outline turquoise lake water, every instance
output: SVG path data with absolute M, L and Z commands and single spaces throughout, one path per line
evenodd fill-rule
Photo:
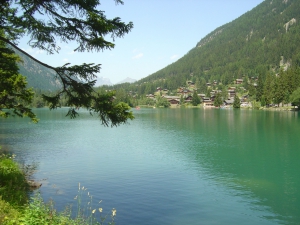
M 79 118 L 72 120 L 65 117 L 67 109 L 52 110 L 40 109 L 36 111 L 41 122 L 33 124 L 26 119 L 0 119 L 0 144 L 3 149 L 17 154 L 17 160 L 29 163 L 36 163 L 38 169 L 34 177 L 43 183 L 40 191 L 45 200 L 54 199 L 57 209 L 63 210 L 67 204 L 77 204 L 74 199 L 78 191 L 78 183 L 85 187 L 93 197 L 93 208 L 102 207 L 105 213 L 109 213 L 112 208 L 116 208 L 117 212 L 116 223 L 120 225 L 137 224 L 149 225 L 210 224 L 300 224 L 300 114 L 296 112 L 219 109 L 133 109 L 136 119 L 125 125 L 114 128 L 103 127 L 97 118 L 82 111 Z

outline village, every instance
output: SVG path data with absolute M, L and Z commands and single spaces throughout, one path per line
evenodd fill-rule
M 195 91 L 200 100 L 201 106 L 206 107 L 217 107 L 228 108 L 233 106 L 235 97 L 238 96 L 240 103 L 240 107 L 249 108 L 253 107 L 249 100 L 249 96 L 246 89 L 242 87 L 243 79 L 236 79 L 233 85 L 227 88 L 227 93 L 222 93 L 222 90 L 217 89 L 218 82 L 216 81 L 210 83 L 206 83 L 207 89 L 210 92 L 207 94 L 201 93 L 197 93 L 197 88 L 194 82 L 190 81 L 187 81 L 187 87 L 178 87 L 176 95 L 167 95 L 169 94 L 174 94 L 167 89 L 162 89 L 161 87 L 157 87 L 156 92 L 152 94 L 147 94 L 145 98 L 156 100 L 157 96 L 164 98 L 170 103 L 170 107 L 178 107 L 184 104 L 188 105 L 192 105 L 193 95 Z M 215 100 L 218 94 L 222 96 L 222 104 L 215 104 Z M 258 85 L 254 82 L 253 86 L 255 87 Z M 257 81 L 256 77 L 251 79 Z M 246 94 L 239 94 L 244 93 Z

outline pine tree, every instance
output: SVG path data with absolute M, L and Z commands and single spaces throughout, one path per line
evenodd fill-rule
M 222 98 L 220 93 L 217 93 L 214 100 L 214 106 L 216 107 L 220 107 L 223 103 Z
M 191 102 L 193 106 L 196 106 L 201 103 L 201 101 L 196 91 L 195 90 L 192 97 L 192 101 Z
M 126 103 L 114 103 L 114 92 L 103 94 L 96 93 L 93 88 L 96 82 L 96 75 L 100 70 L 100 64 L 83 63 L 82 65 L 74 65 L 66 64 L 60 67 L 54 67 L 46 63 L 42 62 L 20 49 L 17 44 L 20 37 L 26 35 L 30 38 L 28 44 L 33 48 L 43 50 L 50 54 L 58 53 L 60 49 L 59 42 L 67 43 L 75 42 L 79 45 L 73 50 L 78 52 L 91 51 L 98 51 L 114 48 L 115 44 L 103 38 L 110 36 L 113 40 L 130 32 L 134 25 L 131 22 L 127 24 L 122 22 L 120 18 L 107 19 L 103 11 L 97 9 L 100 5 L 99 0 L 71 0 L 67 1 L 63 0 L 51 1 L 16 0 L 12 1 L 8 0 L 0 5 L 0 30 L 3 34 L 0 38 L 6 45 L 16 49 L 41 65 L 54 71 L 62 84 L 61 90 L 50 96 L 44 95 L 42 96 L 49 104 L 51 109 L 55 109 L 60 106 L 60 100 L 63 95 L 70 107 L 67 115 L 73 118 L 78 115 L 77 108 L 85 107 L 92 114 L 97 114 L 104 125 L 116 126 L 133 118 L 130 108 Z M 116 3 L 123 4 L 122 0 L 115 0 Z M 17 104 L 12 109 L 17 109 Z M 19 115 L 23 116 L 23 112 Z
M 236 95 L 235 95 L 233 104 L 233 108 L 240 108 L 241 103 L 239 97 Z

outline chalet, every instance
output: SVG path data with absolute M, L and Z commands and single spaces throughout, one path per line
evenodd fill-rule
M 180 102 L 180 100 L 176 99 L 169 99 L 171 100 L 167 100 L 169 101 L 171 105 L 178 105 Z
M 178 96 L 162 96 L 162 97 L 167 99 L 168 101 L 172 99 L 175 99 L 180 100 L 180 97 Z
M 214 101 L 216 97 L 215 95 L 211 95 L 211 99 L 210 97 L 211 101 L 215 102 Z
M 248 102 L 245 102 L 241 103 L 240 107 L 246 107 L 247 108 L 252 107 L 252 104 Z
M 228 94 L 229 98 L 233 98 L 236 94 L 236 90 L 235 89 L 237 88 L 233 87 L 230 87 L 228 90 Z
M 204 97 L 203 100 L 203 106 L 206 107 L 210 107 L 214 106 L 213 102 L 210 98 Z
M 205 84 L 209 87 L 211 87 L 211 83 L 207 83 Z
M 170 104 L 174 105 L 174 104 L 178 105 L 180 102 L 180 97 L 178 96 L 163 96 L 163 98 L 166 98 L 170 103 Z
M 190 90 L 186 89 L 179 89 L 177 92 L 177 94 L 182 95 L 185 97 L 189 97 L 187 96 L 191 95 L 192 92 Z
M 198 94 L 199 97 L 203 100 L 203 99 L 205 96 L 205 94 Z
M 243 95 L 241 98 L 241 102 L 245 102 L 248 101 L 249 95 Z
M 157 87 L 156 90 L 157 91 L 161 91 L 164 90 L 160 87 Z
M 237 84 L 242 84 L 243 83 L 243 79 L 236 79 L 235 82 Z
M 187 102 L 191 102 L 193 98 L 191 97 L 193 96 L 187 96 L 184 101 Z
M 154 99 L 156 97 L 152 94 L 148 94 L 147 96 L 146 94 L 146 98 Z
M 224 101 L 225 105 L 233 105 L 234 100 L 235 99 L 231 98 L 229 99 L 228 99 Z

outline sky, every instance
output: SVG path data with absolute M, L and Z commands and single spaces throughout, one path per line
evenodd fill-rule
M 114 84 L 128 77 L 139 80 L 150 75 L 183 57 L 190 50 L 195 47 L 198 42 L 208 34 L 217 28 L 236 19 L 259 4 L 264 0 L 124 0 L 124 5 L 116 5 L 114 0 L 106 0 L 101 2 L 99 9 L 105 12 L 106 17 L 110 19 L 120 17 L 123 22 L 133 22 L 134 27 L 130 33 L 126 34 L 123 38 L 119 38 L 115 40 L 115 48 L 111 50 L 106 50 L 99 52 L 94 52 L 78 53 L 73 51 L 76 47 L 75 43 L 60 43 L 61 50 L 59 54 L 49 55 L 44 52 L 37 49 L 31 49 L 27 44 L 28 39 L 25 38 L 20 41 L 19 46 L 24 50 L 41 61 L 53 66 L 61 66 L 67 63 L 75 64 L 90 63 L 101 64 L 101 68 L 100 73 L 96 76 L 108 78 Z

